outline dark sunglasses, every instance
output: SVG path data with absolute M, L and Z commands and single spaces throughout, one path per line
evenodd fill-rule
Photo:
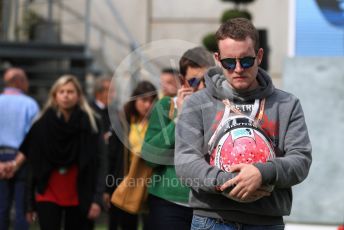
M 204 78 L 194 78 L 196 77 L 192 78 L 188 80 L 187 81 L 190 86 L 190 87 L 195 88 L 196 88 L 201 84 L 199 83 L 204 82 Z
M 238 60 L 240 64 L 243 69 L 247 69 L 253 66 L 255 61 L 256 57 L 245 57 L 241 58 L 225 58 L 220 60 L 221 64 L 225 69 L 230 70 L 234 70 L 236 67 L 237 60 Z

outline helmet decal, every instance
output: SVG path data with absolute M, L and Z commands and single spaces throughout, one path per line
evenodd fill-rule
M 271 159 L 275 158 L 275 154 L 272 142 L 267 134 L 259 127 L 260 121 L 259 119 L 255 119 L 246 115 L 235 113 L 236 114 L 228 113 L 228 107 L 225 106 L 227 113 L 225 112 L 220 124 L 215 131 L 208 144 L 208 154 L 210 154 L 210 165 L 217 167 L 226 172 L 230 172 L 231 166 L 243 163 L 247 164 L 264 163 Z M 242 201 L 229 196 L 229 191 L 225 189 L 224 193 L 227 197 L 240 202 Z M 266 186 L 267 191 L 273 191 L 273 186 Z M 262 197 L 258 197 L 253 200 L 245 201 L 246 202 L 252 202 Z M 262 117 L 262 107 L 260 112 L 259 110 L 260 117 Z

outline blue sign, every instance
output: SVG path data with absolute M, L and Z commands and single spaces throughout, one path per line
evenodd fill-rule
M 296 9 L 295 14 L 295 56 L 344 56 L 344 0 L 296 0 L 295 5 Z
M 326 20 L 331 24 L 334 26 L 339 27 L 344 29 L 344 0 L 316 0 L 317 4 Z

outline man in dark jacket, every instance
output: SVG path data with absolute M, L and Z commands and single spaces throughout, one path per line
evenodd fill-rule
M 105 135 L 110 129 L 110 121 L 108 112 L 109 96 L 112 98 L 114 90 L 113 91 L 114 87 L 111 84 L 111 78 L 106 76 L 101 76 L 103 77 L 100 77 L 95 80 L 94 89 L 94 99 L 91 104 L 92 108 L 94 109 L 97 114 L 101 116 L 102 124 Z M 109 137 L 105 136 L 106 137 L 105 142 L 107 142 L 108 138 Z

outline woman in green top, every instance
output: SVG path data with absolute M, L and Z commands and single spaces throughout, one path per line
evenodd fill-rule
M 203 77 L 206 70 L 215 64 L 211 54 L 203 48 L 197 47 L 185 52 L 179 62 L 181 76 L 176 80 L 180 81 L 181 86 L 176 97 L 165 97 L 158 101 L 153 110 L 151 115 L 142 150 L 142 156 L 146 161 L 148 165 L 154 168 L 152 179 L 148 187 L 149 194 L 148 203 L 149 207 L 148 224 L 147 229 L 179 229 L 190 229 L 192 218 L 192 210 L 188 205 L 189 188 L 181 184 L 180 180 L 177 178 L 174 165 L 173 165 L 175 137 L 175 125 L 184 101 L 187 96 L 205 87 Z

